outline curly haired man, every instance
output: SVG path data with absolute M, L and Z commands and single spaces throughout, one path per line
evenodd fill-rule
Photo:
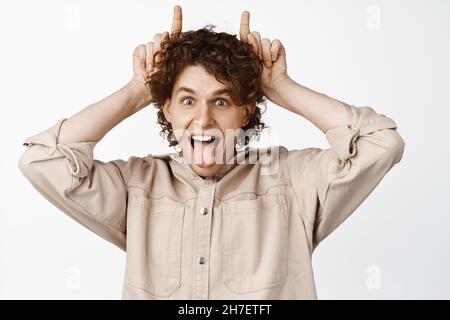
M 138 46 L 133 53 L 133 77 L 123 88 L 69 118 L 62 119 L 48 129 L 26 139 L 23 144 L 27 147 L 19 161 L 20 170 L 40 193 L 67 215 L 126 252 L 126 271 L 122 295 L 123 299 L 317 299 L 310 257 L 317 245 L 357 209 L 391 168 L 401 160 L 405 144 L 394 121 L 370 107 L 356 107 L 316 92 L 297 83 L 288 75 L 285 48 L 279 40 L 270 40 L 249 29 L 249 12 L 243 11 L 239 36 L 216 32 L 208 27 L 194 31 L 182 32 L 182 8 L 175 6 L 172 32 L 157 33 L 151 42 Z M 155 104 L 162 135 L 179 151 L 161 155 L 136 156 L 104 162 L 93 158 L 93 148 L 117 124 L 150 104 Z M 280 145 L 269 149 L 251 148 L 248 143 L 264 129 L 260 108 L 265 99 L 293 113 L 292 124 L 298 116 L 306 118 L 325 134 L 330 144 L 330 149 L 310 148 L 290 151 Z

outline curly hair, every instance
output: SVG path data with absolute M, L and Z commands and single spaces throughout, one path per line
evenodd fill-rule
M 155 61 L 156 53 L 153 58 L 154 65 L 158 70 L 151 75 L 147 77 L 146 85 L 150 87 L 153 103 L 157 110 L 157 122 L 162 128 L 160 135 L 168 140 L 170 147 L 178 144 L 171 125 L 166 119 L 162 109 L 166 100 L 171 97 L 174 85 L 178 76 L 187 65 L 201 65 L 220 82 L 225 84 L 231 90 L 230 97 L 236 106 L 250 105 L 255 107 L 253 112 L 247 115 L 248 122 L 242 129 L 246 134 L 243 141 L 238 136 L 238 141 L 245 146 L 249 143 L 252 138 L 258 138 L 261 132 L 266 126 L 261 120 L 261 109 L 258 104 L 265 104 L 266 100 L 261 89 L 261 76 L 263 68 L 262 63 L 254 52 L 250 44 L 241 42 L 236 36 L 223 32 L 214 32 L 215 25 L 208 25 L 201 29 L 173 34 L 162 41 L 159 62 Z

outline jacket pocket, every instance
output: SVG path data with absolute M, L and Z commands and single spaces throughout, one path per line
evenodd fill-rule
M 223 213 L 223 260 L 224 282 L 231 289 L 237 293 L 246 293 L 279 286 L 283 281 L 287 272 L 288 228 L 287 206 L 285 196 L 278 194 L 268 194 L 253 200 L 247 200 L 232 202 L 224 204 Z
M 181 267 L 182 239 L 184 215 L 184 205 L 167 198 L 151 199 L 145 196 L 135 194 L 130 196 L 128 208 L 127 249 L 127 263 L 126 278 L 129 285 L 142 289 L 153 295 L 161 297 L 170 297 L 181 285 Z

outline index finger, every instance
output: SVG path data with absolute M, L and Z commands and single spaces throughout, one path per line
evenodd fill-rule
M 250 32 L 249 24 L 250 14 L 248 11 L 243 11 L 241 16 L 240 29 L 240 33 L 239 31 L 240 37 L 240 41 L 244 43 L 247 43 L 247 36 Z
M 171 30 L 171 34 L 178 33 L 180 33 L 182 30 L 182 10 L 180 6 L 176 5 L 174 8 L 173 15 L 173 20 Z

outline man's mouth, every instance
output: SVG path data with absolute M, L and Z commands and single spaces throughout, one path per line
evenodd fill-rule
M 216 153 L 216 149 L 221 139 L 218 136 L 205 134 L 195 135 L 190 136 L 190 142 L 192 149 L 192 156 L 193 163 L 197 165 L 202 168 L 208 168 L 216 163 L 215 158 Z
M 194 148 L 195 143 L 202 143 L 203 145 L 207 145 L 210 143 L 215 141 L 216 139 L 216 137 L 215 136 L 207 135 L 192 135 L 190 139 L 192 148 Z

